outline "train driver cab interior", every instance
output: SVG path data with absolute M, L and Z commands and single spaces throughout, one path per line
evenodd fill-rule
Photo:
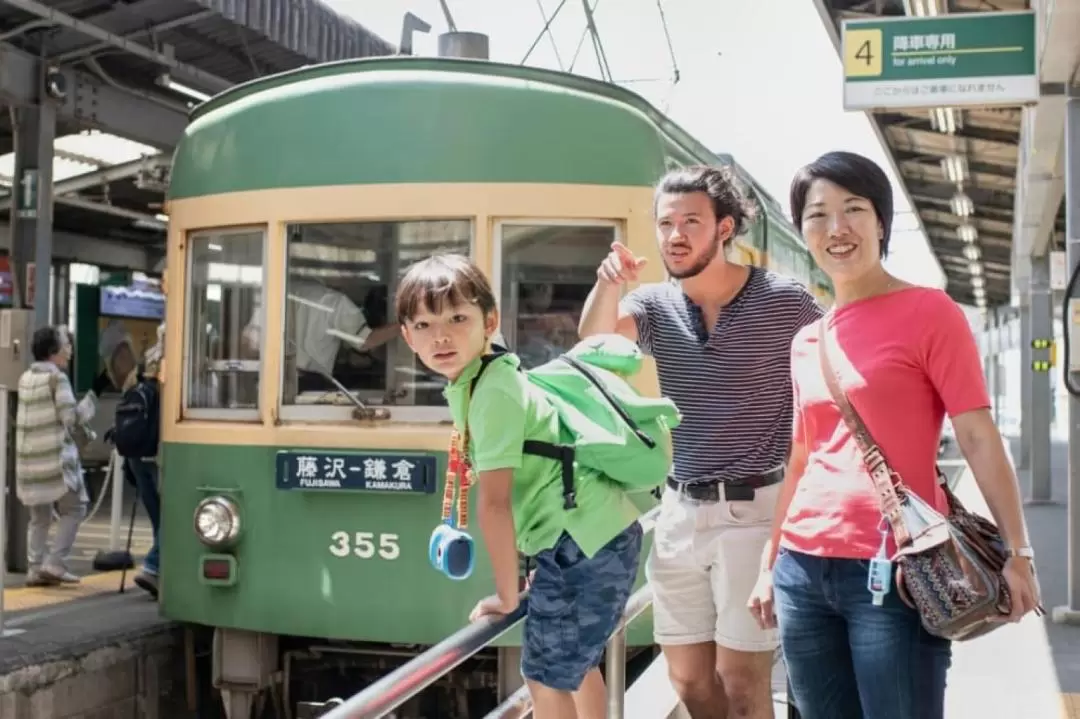
M 280 381 L 280 418 L 285 421 L 348 420 L 356 403 L 340 390 L 342 386 L 367 406 L 389 408 L 393 419 L 404 421 L 444 421 L 449 418 L 443 393 L 445 379 L 422 366 L 402 338 L 392 308 L 398 281 L 411 263 L 436 253 L 474 253 L 474 221 L 467 219 L 288 224 L 281 328 L 264 328 L 266 279 L 264 231 L 230 231 L 192 235 L 190 245 L 188 320 L 189 348 L 185 405 L 189 416 L 244 412 L 257 415 L 262 354 L 268 331 L 281 338 L 282 370 Z M 621 231 L 617 222 L 541 221 L 497 221 L 484 237 L 495 244 L 486 255 L 493 258 L 493 281 L 500 298 L 503 339 L 529 369 L 554 358 L 578 342 L 577 323 L 598 266 Z

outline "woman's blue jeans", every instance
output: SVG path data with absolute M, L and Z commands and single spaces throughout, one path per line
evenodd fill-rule
M 946 675 L 951 662 L 951 643 L 925 632 L 915 611 L 899 600 L 894 583 L 882 606 L 874 606 L 867 585 L 868 560 L 822 558 L 780 548 L 773 572 L 775 607 L 793 699 L 803 719 L 943 719 Z

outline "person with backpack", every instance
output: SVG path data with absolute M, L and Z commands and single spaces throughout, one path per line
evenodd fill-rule
M 622 298 L 623 287 L 637 281 L 645 261 L 617 242 L 597 270 L 597 282 L 587 299 L 578 328 L 582 337 L 614 332 L 634 341 L 655 359 L 661 394 L 674 400 L 685 419 L 674 432 L 674 469 L 664 491 L 646 571 L 653 593 L 654 634 L 666 657 L 671 683 L 693 719 L 772 718 L 771 673 L 779 638 L 775 630 L 762 628 L 745 608 L 760 572 L 760 556 L 768 539 L 791 443 L 793 393 L 790 372 L 791 342 L 800 329 L 823 314 L 807 288 L 795 279 L 728 259 L 735 239 L 747 231 L 756 209 L 743 195 L 730 168 L 690 167 L 671 171 L 659 181 L 654 192 L 655 236 L 669 281 L 642 284 Z
M 616 373 L 600 368 L 606 358 L 599 347 L 593 368 L 585 369 L 577 392 L 559 390 L 573 385 L 554 370 L 522 372 L 518 356 L 491 347 L 500 322 L 495 298 L 486 278 L 475 264 L 461 255 L 436 255 L 412 265 L 401 280 L 396 298 L 396 314 L 406 341 L 424 365 L 448 379 L 445 391 L 455 430 L 443 510 L 449 516 L 457 476 L 462 482 L 455 532 L 463 530 L 468 520 L 467 492 L 476 484 L 475 512 L 494 575 L 495 593 L 478 601 L 469 619 L 512 613 L 519 607 L 519 550 L 535 564 L 525 621 L 521 670 L 531 693 L 536 719 L 602 719 L 606 712 L 605 686 L 598 668 L 607 642 L 619 622 L 637 577 L 643 534 L 628 488 L 588 464 L 601 464 L 594 457 L 615 454 L 620 428 L 612 422 L 608 441 L 598 428 L 606 415 L 586 407 L 583 388 L 588 385 L 601 395 L 599 402 L 621 388 Z M 666 447 L 660 420 L 641 423 L 659 437 L 638 439 L 661 455 Z M 654 400 L 655 415 L 677 424 L 675 405 Z M 575 426 L 568 422 L 575 393 L 582 418 Z M 464 579 L 472 565 L 468 557 L 464 571 L 446 573 Z M 583 363 L 567 354 L 567 372 Z M 591 411 L 593 425 L 583 418 Z M 670 459 L 661 457 L 661 471 Z
M 115 412 L 114 424 L 109 436 L 124 464 L 124 476 L 135 488 L 151 522 L 153 543 L 143 562 L 143 566 L 134 579 L 135 584 L 157 599 L 159 584 L 159 539 L 160 523 L 159 466 L 158 462 L 160 422 L 159 384 L 154 360 L 161 357 L 159 332 L 159 343 L 146 352 L 147 365 L 140 368 L 131 336 L 126 334 L 112 350 L 106 365 L 115 386 L 119 387 L 122 395 Z

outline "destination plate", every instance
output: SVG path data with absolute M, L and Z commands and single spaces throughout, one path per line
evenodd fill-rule
M 338 453 L 295 451 L 282 451 L 277 453 L 276 470 L 276 487 L 282 490 L 317 491 L 369 491 L 435 493 L 436 458 L 432 456 L 406 454 Z

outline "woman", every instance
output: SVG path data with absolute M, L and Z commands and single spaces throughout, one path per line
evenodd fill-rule
M 791 209 L 813 256 L 835 285 L 835 305 L 824 318 L 802 329 L 792 344 L 792 372 L 795 400 L 794 442 L 773 525 L 773 537 L 762 556 L 762 574 L 748 605 L 763 627 L 778 624 L 794 700 L 805 719 L 939 719 L 943 714 L 946 673 L 951 660 L 951 644 L 924 631 L 917 613 L 899 599 L 894 582 L 878 606 L 867 587 L 870 559 L 896 551 L 861 453 L 830 394 L 819 359 L 819 328 L 825 323 L 829 357 L 843 389 L 891 466 L 913 492 L 944 515 L 948 509 L 935 472 L 936 449 L 945 413 L 951 418 L 959 445 L 1011 553 L 1003 571 L 1014 600 L 1010 621 L 1017 621 L 1037 605 L 1038 593 L 1017 482 L 990 413 L 979 353 L 963 311 L 941 290 L 910 285 L 890 275 L 881 264 L 889 246 L 893 193 L 888 179 L 876 163 L 853 153 L 831 152 L 798 171 L 791 188 Z
M 27 586 L 42 586 L 80 582 L 79 578 L 68 570 L 67 562 L 88 502 L 78 446 L 91 439 L 88 424 L 94 417 L 98 397 L 110 381 L 104 372 L 95 377 L 91 391 L 77 404 L 67 373 L 72 353 L 72 343 L 65 327 L 51 326 L 38 329 L 32 337 L 31 350 L 34 361 L 21 376 L 18 385 L 18 403 L 16 415 L 15 468 L 17 497 L 29 510 Z M 47 541 L 54 505 L 59 518 L 52 551 L 48 552 Z

